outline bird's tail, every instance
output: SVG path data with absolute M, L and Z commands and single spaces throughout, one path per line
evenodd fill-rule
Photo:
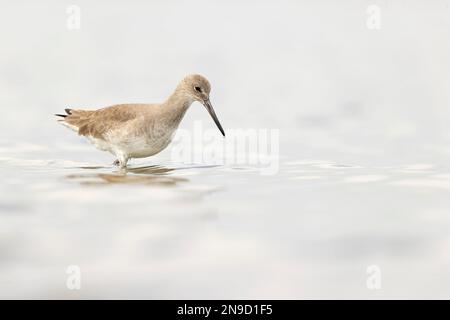
M 73 114 L 75 110 L 67 108 L 65 110 L 66 114 L 55 114 L 55 116 L 60 117 L 57 121 L 61 124 L 76 132 L 79 132 L 79 125 L 76 121 L 80 118 Z
M 87 110 L 75 109 L 66 108 L 65 110 L 66 114 L 55 114 L 55 116 L 59 117 L 58 120 L 59 123 L 81 134 L 80 132 L 80 128 L 88 128 L 85 130 L 89 130 L 88 126 L 91 121 L 91 117 L 96 111 Z
M 62 118 L 66 118 L 67 116 L 72 114 L 72 109 L 66 108 L 65 110 L 66 114 L 55 114 L 55 116 L 62 117 Z M 61 121 L 64 119 L 59 119 L 59 121 Z

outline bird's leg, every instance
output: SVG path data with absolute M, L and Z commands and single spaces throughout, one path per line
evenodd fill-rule
M 120 169 L 126 168 L 127 164 L 127 163 L 129 159 L 128 155 L 119 150 L 115 150 L 113 153 L 117 158 L 113 163 L 113 165 L 120 167 Z
M 121 160 L 119 165 L 121 169 L 127 168 L 127 165 L 128 159 L 126 159 L 122 162 Z
M 127 155 L 120 152 L 121 153 L 116 154 L 116 155 L 118 158 L 119 159 L 115 161 L 118 161 L 120 169 L 121 168 L 125 168 L 127 167 L 127 163 L 129 159 Z

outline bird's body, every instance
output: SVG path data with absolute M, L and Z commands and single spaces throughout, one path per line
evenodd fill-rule
M 162 151 L 169 145 L 181 121 L 190 105 L 195 101 L 201 101 L 208 110 L 221 131 L 224 134 L 209 101 L 210 86 L 206 79 L 198 75 L 193 75 L 185 78 L 168 100 L 160 104 L 121 104 L 97 110 L 66 109 L 67 115 L 56 115 L 64 118 L 58 121 L 75 131 L 80 135 L 84 136 L 99 150 L 110 152 L 117 157 L 117 161 L 120 166 L 125 167 L 129 159 L 149 157 Z
M 87 138 L 97 149 L 110 152 L 116 156 L 120 162 L 125 162 L 129 159 L 134 158 L 142 158 L 154 155 L 166 148 L 171 141 L 174 134 L 181 120 L 181 116 L 177 119 L 171 119 L 170 114 L 170 108 L 162 104 L 124 104 L 122 105 L 117 105 L 94 111 L 76 110 L 68 109 L 69 116 L 62 123 Z

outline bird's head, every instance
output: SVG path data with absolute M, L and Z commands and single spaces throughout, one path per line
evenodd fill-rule
M 213 119 L 223 136 L 225 136 L 225 133 L 217 117 L 210 101 L 210 95 L 211 87 L 209 82 L 206 78 L 202 76 L 197 74 L 192 74 L 194 75 L 189 75 L 184 78 L 179 85 L 178 90 L 183 92 L 183 94 L 188 96 L 192 101 L 197 101 L 203 104 Z

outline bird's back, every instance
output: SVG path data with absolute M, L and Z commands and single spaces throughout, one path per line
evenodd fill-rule
M 57 115 L 64 118 L 59 120 L 62 124 L 78 132 L 79 135 L 87 136 L 99 139 L 104 139 L 107 133 L 125 126 L 131 121 L 135 120 L 145 115 L 151 114 L 156 105 L 146 104 L 120 104 L 96 110 L 69 109 L 65 109 L 67 115 Z

